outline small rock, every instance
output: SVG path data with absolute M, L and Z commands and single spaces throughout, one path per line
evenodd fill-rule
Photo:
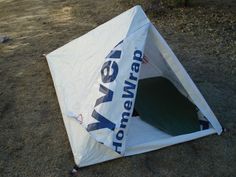
M 11 39 L 7 36 L 0 36 L 0 43 L 4 43 L 10 40 Z

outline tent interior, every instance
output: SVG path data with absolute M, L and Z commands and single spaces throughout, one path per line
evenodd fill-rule
M 175 137 L 176 136 L 192 133 L 204 130 L 212 127 L 205 117 L 203 115 L 197 108 L 184 88 L 162 55 L 159 50 L 158 43 L 153 40 L 155 37 L 155 28 L 150 27 L 148 33 L 145 46 L 143 62 L 142 62 L 137 91 L 133 115 L 130 120 L 126 148 L 136 147 L 141 145 L 144 146 L 153 142 L 157 143 L 161 140 Z M 201 121 L 209 124 L 204 127 L 200 123 Z

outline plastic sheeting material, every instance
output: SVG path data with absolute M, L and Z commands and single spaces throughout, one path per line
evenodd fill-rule
M 76 164 L 81 167 L 125 156 L 132 155 L 153 150 L 194 139 L 214 133 L 220 134 L 222 129 L 218 121 L 202 96 L 176 57 L 158 32 L 148 19 L 140 6 L 136 6 L 95 29 L 52 52 L 46 56 L 52 76 L 65 125 Z M 202 118 L 205 123 L 209 124 L 208 128 L 193 133 L 177 136 L 171 136 L 132 116 L 138 82 L 140 78 L 147 78 L 161 76 L 168 78 L 183 95 L 196 105 Z M 140 131 L 139 127 L 146 131 Z

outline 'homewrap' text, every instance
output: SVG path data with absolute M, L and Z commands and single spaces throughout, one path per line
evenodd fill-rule
M 132 114 L 133 103 L 135 95 L 135 92 L 138 81 L 138 74 L 141 66 L 142 58 L 142 51 L 136 49 L 133 54 L 133 61 L 130 67 L 130 73 L 128 78 L 124 82 L 124 84 L 122 96 L 125 100 L 123 106 L 124 110 L 122 113 L 120 121 L 120 125 L 117 125 L 116 133 L 114 137 L 113 146 L 116 152 L 120 153 L 123 145 L 123 141 L 125 136 L 125 130 L 127 127 L 129 119 Z M 121 50 L 113 50 L 106 59 L 110 59 L 104 63 L 101 70 L 101 77 L 102 83 L 108 83 L 113 82 L 116 78 L 119 72 L 119 68 L 116 60 L 121 58 Z M 87 131 L 92 131 L 100 129 L 107 128 L 113 131 L 115 130 L 116 126 L 114 123 L 99 113 L 94 109 L 92 113 L 92 117 L 98 121 L 87 126 Z M 99 89 L 104 95 L 96 100 L 95 107 L 102 103 L 112 101 L 113 97 L 113 91 L 109 89 L 102 84 L 100 84 Z

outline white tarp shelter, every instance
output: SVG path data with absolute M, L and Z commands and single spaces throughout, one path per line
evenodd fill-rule
M 101 25 L 84 35 L 72 41 L 47 55 L 46 55 L 52 76 L 69 140 L 76 164 L 80 167 L 91 165 L 124 156 L 128 156 L 155 150 L 168 146 L 184 142 L 216 133 L 221 134 L 222 128 L 214 114 L 197 88 L 179 61 L 160 34 L 149 20 L 140 6 L 136 6 Z M 209 127 L 196 132 L 176 136 L 172 136 L 146 123 L 140 119 L 132 117 L 132 113 L 134 106 L 136 92 L 139 79 L 150 78 L 157 76 L 162 76 L 168 78 L 182 94 L 186 96 L 199 110 L 199 119 L 204 119 L 210 123 Z

